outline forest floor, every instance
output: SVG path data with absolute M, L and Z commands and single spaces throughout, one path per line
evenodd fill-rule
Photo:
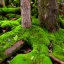
M 1 10 L 0 8 L 0 12 L 4 11 L 4 13 L 6 12 L 7 13 L 3 16 L 4 15 L 0 15 L 0 63 L 3 64 L 62 64 L 62 63 L 64 60 L 64 28 L 63 30 L 64 26 L 64 21 L 59 15 L 59 19 L 61 22 L 62 29 L 61 27 L 58 32 L 54 33 L 52 33 L 48 32 L 48 30 L 44 28 L 42 28 L 40 27 L 38 18 L 32 17 L 32 28 L 22 28 L 21 23 L 21 15 L 15 13 L 13 14 L 13 11 L 16 12 L 14 11 L 18 9 L 14 9 L 12 12 L 10 9 L 5 9 L 5 12 L 4 9 L 3 7 Z M 12 13 L 10 13 L 11 11 Z

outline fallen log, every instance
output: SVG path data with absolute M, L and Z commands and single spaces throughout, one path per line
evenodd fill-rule
M 24 42 L 22 39 L 21 41 L 19 41 L 12 46 L 13 47 L 8 48 L 5 52 L 5 54 L 7 57 L 12 55 L 13 54 L 17 51 L 23 46 Z
M 51 59 L 52 60 L 58 64 L 64 64 L 64 61 L 62 61 L 53 56 L 54 55 L 49 54 L 49 56 Z
M 20 11 L 20 7 L 15 7 L 17 8 L 0 8 L 0 14 L 9 13 L 19 13 Z
M 19 41 L 12 46 L 10 48 L 6 49 L 4 53 L 5 57 L 1 62 L 0 60 L 0 64 L 5 64 L 3 62 L 7 60 L 7 59 L 11 57 L 21 48 L 22 48 L 23 44 L 24 46 L 24 42 L 25 41 L 21 40 Z

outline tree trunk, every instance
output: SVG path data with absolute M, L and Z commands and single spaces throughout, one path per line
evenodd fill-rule
M 0 7 L 4 7 L 5 5 L 5 1 L 4 0 L 0 0 Z
M 21 8 L 22 21 L 22 27 L 26 28 L 30 28 L 32 26 L 31 23 L 31 11 L 30 0 L 21 0 L 21 6 L 22 10 Z
M 46 27 L 50 32 L 56 32 L 58 29 L 58 27 L 59 29 L 57 20 L 58 18 L 58 7 L 57 0 L 38 0 L 38 5 L 39 9 L 38 7 L 39 13 L 39 15 L 40 23 L 42 27 Z
M 38 16 L 40 21 L 40 25 L 43 27 L 45 27 L 46 18 L 48 14 L 47 15 L 48 9 L 47 8 L 48 0 L 38 0 L 38 13 L 39 15 Z
M 59 29 L 58 24 L 58 5 L 57 0 L 49 0 L 48 4 L 49 2 L 48 9 L 48 19 L 47 17 L 48 21 L 47 25 L 49 26 L 47 26 L 49 30 L 49 31 L 54 32 L 55 32 Z

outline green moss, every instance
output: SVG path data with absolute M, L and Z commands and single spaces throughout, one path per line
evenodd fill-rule
M 59 23 L 62 25 L 60 26 L 64 28 L 64 17 L 63 19 L 64 15 L 59 15 Z
M 32 21 L 33 25 L 35 25 L 39 26 L 39 20 L 37 18 L 33 17 L 32 16 Z
M 39 27 L 39 23 L 38 19 L 37 19 L 33 17 L 32 22 L 33 25 L 32 28 L 22 28 L 20 24 L 20 22 L 21 18 L 18 19 L 13 22 L 14 21 L 1 21 L 0 23 L 1 27 L 10 26 L 12 27 L 15 26 L 13 30 L 10 31 L 5 33 L 2 35 L 0 35 L 0 53 L 1 51 L 0 56 L 0 61 L 1 61 L 5 58 L 6 58 L 4 55 L 4 51 L 8 48 L 10 47 L 15 43 L 20 40 L 25 40 L 27 43 L 32 45 L 33 49 L 30 53 L 26 54 L 19 54 L 12 59 L 10 63 L 11 64 L 22 64 L 20 63 L 29 64 L 52 64 L 52 62 L 48 56 L 49 51 L 48 46 L 50 42 L 51 41 L 52 41 L 53 47 L 53 53 L 52 54 L 56 57 L 61 60 L 64 60 L 64 29 L 61 29 L 57 32 L 53 34 L 54 33 L 49 33 L 49 32 Z
M 1 15 L 0 16 L 0 21 L 3 20 L 7 20 L 7 17 L 5 17 Z
M 16 41 L 21 40 L 21 39 L 26 40 L 28 42 L 31 42 L 27 44 L 30 44 L 31 43 L 32 44 L 33 50 L 36 50 L 36 52 L 34 51 L 31 54 L 33 54 L 36 55 L 38 53 L 38 54 L 46 54 L 47 55 L 48 52 L 48 48 L 45 45 L 42 44 L 45 42 L 45 40 L 43 41 L 42 39 L 44 38 L 44 35 L 46 38 L 44 30 L 42 30 L 41 28 L 39 28 L 40 27 L 34 26 L 32 28 L 29 28 L 29 29 L 26 28 L 27 29 L 23 28 L 21 26 L 17 26 L 15 29 L 0 36 L 1 41 L 0 42 L 1 42 L 1 44 L 3 47 L 4 50 L 5 50 L 10 47 L 11 45 L 13 45 L 13 43 L 15 43 Z M 9 44 L 7 47 L 7 44 Z M 13 33 L 11 34 L 11 33 Z M 31 36 L 31 35 L 33 35 Z M 38 37 L 38 36 L 40 36 Z M 5 39 L 5 38 L 7 38 Z M 5 40 L 3 41 L 3 40 Z M 37 41 L 37 40 L 39 40 Z M 5 42 L 7 42 L 5 43 Z M 10 42 L 8 43 L 8 42 Z M 47 49 L 45 50 L 45 49 Z M 8 34 L 8 35 L 7 35 Z M 7 35 L 7 36 L 6 35 Z M 40 37 L 40 38 L 39 37 Z M 3 42 L 3 43 L 2 43 Z M 10 46 L 9 45 L 10 45 Z M 41 45 L 42 45 L 42 46 Z M 3 52 L 3 51 L 2 52 Z M 3 56 L 3 55 L 2 55 Z M 12 61 L 11 62 L 12 62 Z
M 20 16 L 21 15 L 15 14 L 10 14 L 12 13 L 8 14 L 5 16 L 9 19 L 14 18 L 18 19 Z
M 9 8 L 3 7 L 5 8 L 0 8 L 0 13 L 15 13 L 20 12 L 20 7 L 14 8 Z
M 0 23 L 0 27 L 4 28 L 5 27 L 10 27 L 14 28 L 16 26 L 20 25 L 21 18 L 17 19 L 16 21 L 14 20 L 15 21 L 9 20 L 8 20 L 3 21 L 3 19 Z

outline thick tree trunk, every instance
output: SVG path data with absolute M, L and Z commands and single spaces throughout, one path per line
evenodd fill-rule
M 49 3 L 48 8 L 48 15 L 47 19 L 48 21 L 47 26 L 49 30 L 49 31 L 54 32 L 55 32 L 59 29 L 58 24 L 58 5 L 57 0 L 49 0 L 48 3 Z
M 39 13 L 39 17 L 41 26 L 44 27 L 49 28 L 47 29 L 51 32 L 56 32 L 58 29 L 58 27 L 59 29 L 57 20 L 58 18 L 58 7 L 57 0 L 38 0 L 38 5 L 39 9 L 38 7 Z
M 21 0 L 21 6 L 22 10 L 21 8 L 22 21 L 22 27 L 29 28 L 31 27 L 31 11 L 30 0 Z
M 45 24 L 46 20 L 48 13 L 47 15 L 48 9 L 47 8 L 48 0 L 38 0 L 38 13 L 39 15 L 38 16 L 40 21 L 40 25 L 43 27 L 45 27 Z

